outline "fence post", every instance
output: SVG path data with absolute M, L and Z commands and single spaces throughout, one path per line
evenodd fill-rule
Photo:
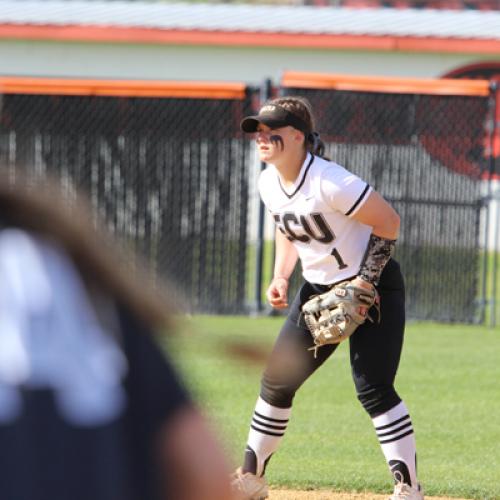
M 259 198 L 259 204 L 256 251 L 256 274 L 255 293 L 256 313 L 263 311 L 262 296 L 263 268 L 264 254 L 264 235 L 265 213 L 265 208 L 263 203 Z M 270 79 L 266 79 L 263 83 L 260 89 L 260 105 L 269 99 L 270 99 L 272 92 L 272 83 Z M 264 170 L 265 166 L 265 162 L 260 162 L 260 171 Z
M 490 228 L 493 197 L 492 188 L 492 183 L 495 163 L 494 156 L 494 145 L 496 126 L 496 91 L 497 87 L 495 82 L 490 82 L 490 117 L 488 125 L 488 161 L 486 194 L 483 198 L 483 206 L 485 210 L 484 235 L 484 250 L 482 276 L 482 291 L 481 310 L 479 320 L 480 323 L 487 324 L 487 318 L 486 312 L 488 304 L 490 307 L 490 315 L 491 327 L 495 324 L 494 316 L 496 289 L 496 274 L 497 270 L 496 251 L 496 230 L 493 245 L 494 249 L 493 253 L 492 272 L 492 283 L 491 290 L 488 290 L 489 247 L 490 239 Z
M 495 140 L 497 132 L 497 116 L 498 104 L 497 100 L 499 95 L 497 82 L 493 81 L 490 87 L 493 95 L 492 112 L 492 123 L 490 135 L 489 175 L 489 182 L 490 204 L 495 203 L 497 207 L 495 218 L 495 226 L 493 244 L 492 281 L 490 307 L 490 326 L 495 327 L 496 325 L 497 288 L 498 256 L 499 220 L 500 211 L 497 206 L 500 202 L 498 191 L 496 189 L 494 194 L 491 187 L 495 170 Z

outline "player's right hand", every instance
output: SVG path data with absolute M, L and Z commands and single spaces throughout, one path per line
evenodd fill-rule
M 271 306 L 276 309 L 283 309 L 288 307 L 288 287 L 289 283 L 287 278 L 282 277 L 278 277 L 273 279 L 271 283 L 266 292 L 266 296 Z

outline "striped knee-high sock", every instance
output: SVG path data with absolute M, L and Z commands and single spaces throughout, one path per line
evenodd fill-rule
M 385 413 L 372 419 L 378 439 L 385 457 L 395 481 L 396 482 L 402 482 L 416 488 L 418 487 L 416 464 L 416 447 L 412 423 L 407 409 L 404 403 L 400 403 Z
M 247 447 L 245 451 L 245 457 L 242 469 L 243 473 L 249 472 L 261 476 L 264 474 L 267 463 L 271 456 L 277 449 L 285 433 L 291 412 L 291 408 L 284 409 L 272 406 L 259 397 L 257 401 L 250 428 Z

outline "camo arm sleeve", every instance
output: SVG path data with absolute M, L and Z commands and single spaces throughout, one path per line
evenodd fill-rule
M 361 264 L 358 276 L 374 285 L 378 285 L 382 271 L 394 252 L 396 240 L 392 240 L 384 238 L 371 234 L 365 255 Z

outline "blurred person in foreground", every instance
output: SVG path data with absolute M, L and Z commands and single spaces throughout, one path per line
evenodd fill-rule
M 225 459 L 206 422 L 154 338 L 152 332 L 171 328 L 172 312 L 157 287 L 152 288 L 144 273 L 135 274 L 125 269 L 108 239 L 95 230 L 87 205 L 66 204 L 52 184 L 30 186 L 22 176 L 13 181 L 0 175 L 0 498 L 11 500 L 222 500 L 230 498 Z

